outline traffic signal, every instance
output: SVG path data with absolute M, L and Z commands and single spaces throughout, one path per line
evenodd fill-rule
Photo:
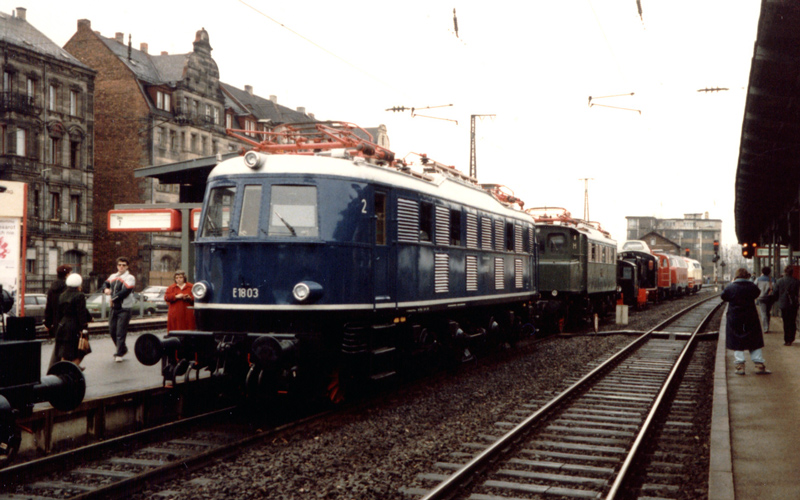
M 719 255 L 719 242 L 718 240 L 714 240 L 713 243 L 713 250 L 715 255 Z
M 687 248 L 685 250 L 685 257 L 689 257 L 690 255 L 690 250 L 691 249 Z

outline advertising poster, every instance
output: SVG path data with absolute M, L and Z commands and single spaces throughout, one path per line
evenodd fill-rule
M 17 290 L 19 286 L 20 268 L 20 250 L 21 228 L 20 219 L 16 218 L 4 218 L 0 217 L 0 283 L 4 289 L 12 293 Z

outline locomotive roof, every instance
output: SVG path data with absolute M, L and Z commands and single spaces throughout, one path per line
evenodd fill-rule
M 536 223 L 537 229 L 542 228 L 561 228 L 585 234 L 592 240 L 601 242 L 616 247 L 616 241 L 608 236 L 603 232 L 590 225 L 582 224 L 577 225 L 570 223 L 559 221 L 543 223 Z
M 264 166 L 259 170 L 253 170 L 246 166 L 242 156 L 227 160 L 217 165 L 209 174 L 208 181 L 211 182 L 217 178 L 231 176 L 258 176 L 282 174 L 353 178 L 423 193 L 435 198 L 442 199 L 465 206 L 489 212 L 498 213 L 527 222 L 533 222 L 532 218 L 522 211 L 513 209 L 500 202 L 487 191 L 478 186 L 444 174 L 432 173 L 421 174 L 414 172 L 404 172 L 393 167 L 379 165 L 366 161 L 362 158 L 342 158 L 325 155 L 263 154 Z

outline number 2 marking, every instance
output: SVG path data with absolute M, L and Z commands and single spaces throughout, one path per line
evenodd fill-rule
M 363 214 L 367 214 L 367 203 L 366 199 L 363 199 L 361 200 L 362 204 L 362 208 L 361 213 Z

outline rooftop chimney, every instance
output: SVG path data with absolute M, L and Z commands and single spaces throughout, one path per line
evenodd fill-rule
M 245 92 L 252 96 L 253 94 L 253 87 L 250 85 L 245 85 L 244 88 Z
M 23 7 L 18 7 L 16 10 L 17 17 L 22 20 L 26 22 L 26 11 L 27 9 Z
M 161 55 L 163 56 L 168 55 L 168 51 L 161 51 Z
M 278 100 L 276 95 L 270 95 L 269 98 L 270 101 L 276 104 L 277 104 Z
M 115 35 L 115 41 L 116 41 L 121 44 L 124 44 L 124 33 L 120 32 L 116 32 Z
M 148 53 L 148 44 L 146 43 L 140 43 L 140 50 L 146 54 Z
M 79 19 L 77 22 L 77 26 L 78 30 L 84 29 L 91 30 L 91 21 L 87 19 Z
M 305 114 L 306 110 L 305 107 L 297 107 L 296 110 L 300 113 Z

